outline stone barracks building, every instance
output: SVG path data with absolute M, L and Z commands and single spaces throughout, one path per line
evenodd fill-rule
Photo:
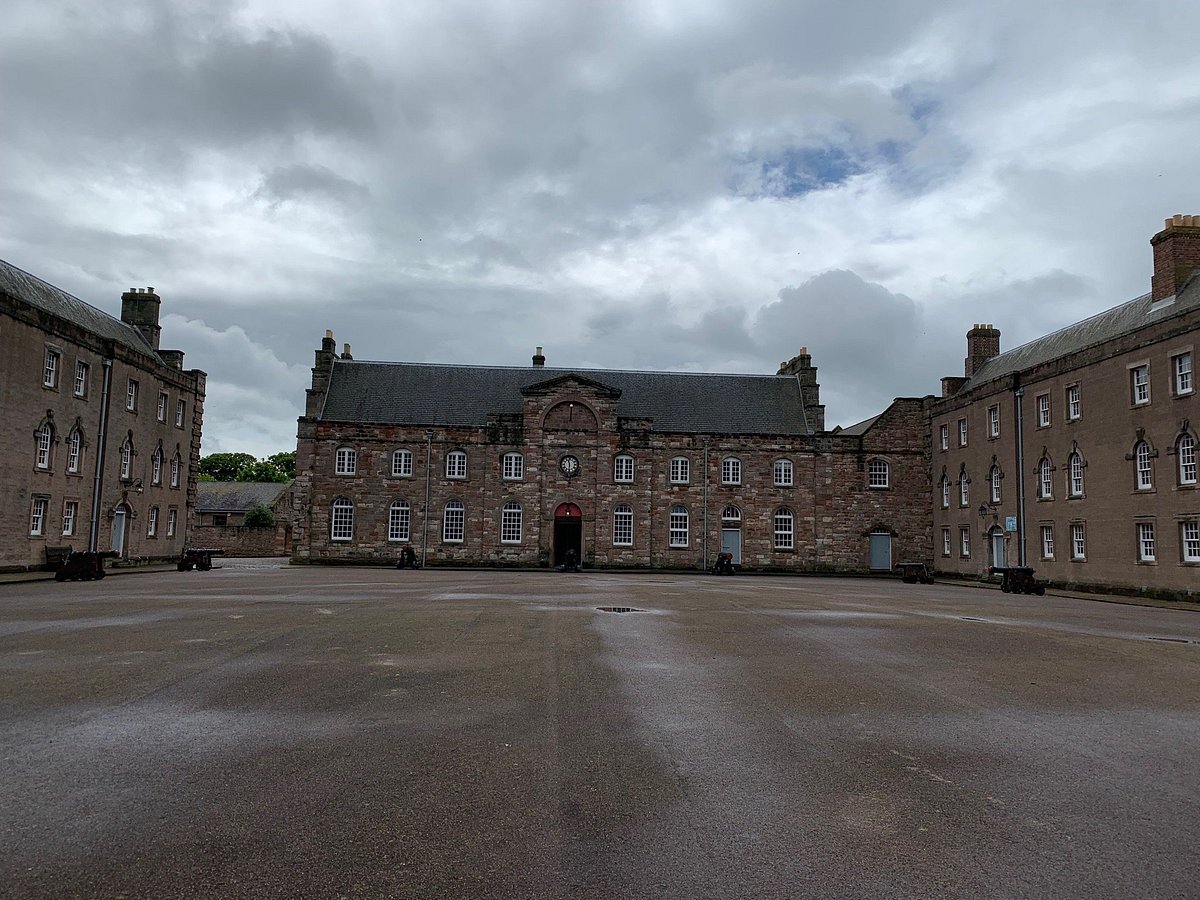
M 44 567 L 59 548 L 117 550 L 126 562 L 177 557 L 184 544 L 195 493 L 195 467 L 199 457 L 206 373 L 183 369 L 183 351 L 160 349 L 159 297 L 152 288 L 132 289 L 122 295 L 120 320 L 10 264 L 0 261 L 0 403 L 7 425 L 0 436 L 0 486 L 5 501 L 0 509 L 0 571 L 21 571 Z
M 525 368 L 435 365 L 356 361 L 327 334 L 316 354 L 305 415 L 298 421 L 296 562 L 391 561 L 407 543 L 429 564 L 560 565 L 570 551 L 587 566 L 697 568 L 711 565 L 722 549 L 747 568 L 813 571 L 887 570 L 900 558 L 929 555 L 927 428 L 921 399 L 899 399 L 880 415 L 848 430 L 825 431 L 815 368 L 804 350 L 773 375 L 725 375 L 550 368 L 539 350 Z

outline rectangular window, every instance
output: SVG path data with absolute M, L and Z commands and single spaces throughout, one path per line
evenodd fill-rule
M 465 479 L 467 475 L 467 457 L 465 452 L 461 451 L 451 451 L 446 458 L 446 477 L 453 479 Z
M 74 383 L 74 395 L 81 398 L 86 396 L 88 391 L 89 371 L 89 367 L 87 363 L 77 360 L 75 368 Z
M 459 543 L 463 542 L 465 531 L 465 510 L 461 504 L 455 506 L 449 503 L 444 512 L 443 535 L 443 542 Z
M 393 452 L 392 463 L 392 475 L 395 477 L 411 477 L 413 473 L 413 455 L 411 451 L 407 450 L 397 450 Z
M 502 478 L 506 480 L 519 480 L 523 479 L 523 458 L 521 454 L 517 453 L 509 453 L 504 455 L 502 462 Z
M 43 384 L 44 387 L 57 389 L 58 385 L 61 357 L 60 352 L 55 349 L 47 347 L 45 350 L 44 361 Z
M 1138 560 L 1144 562 L 1154 562 L 1156 558 L 1154 527 L 1153 523 L 1143 522 L 1137 523 L 1138 553 Z
M 1053 525 L 1041 525 L 1041 529 L 1042 559 L 1053 559 L 1055 551 L 1054 548 L 1054 534 Z
M 988 433 L 990 438 L 998 438 L 1000 434 L 1000 409 L 998 405 L 994 405 L 988 408 Z
M 64 501 L 62 519 L 62 532 L 63 536 L 73 536 L 75 532 L 79 506 L 78 501 L 69 501 Z
M 874 489 L 885 489 L 889 487 L 889 466 L 885 460 L 874 459 L 868 462 L 868 487 Z
M 389 508 L 389 541 L 408 541 L 410 537 L 410 519 L 411 513 L 409 505 L 406 501 L 394 501 Z
M 343 500 L 336 500 L 332 505 L 331 528 L 331 540 L 336 541 L 348 541 L 353 540 L 354 508 L 350 502 Z
M 1072 547 L 1072 560 L 1086 560 L 1085 527 L 1083 523 L 1074 523 L 1071 525 Z
M 773 470 L 774 478 L 774 484 L 777 486 L 792 486 L 794 481 L 794 469 L 791 460 L 777 460 L 774 464 Z
M 964 558 L 969 558 L 970 554 L 970 531 L 969 527 L 960 527 L 960 556 Z
M 722 460 L 721 475 L 721 483 L 727 485 L 739 485 L 741 482 L 741 460 L 734 458 L 727 458 Z
M 951 529 L 948 527 L 942 527 L 942 555 L 946 557 L 950 556 L 952 552 L 952 546 Z
M 41 427 L 37 432 L 36 436 L 37 440 L 36 449 L 36 468 L 43 470 L 50 468 L 52 442 L 53 434 L 51 427 L 48 424 Z
M 521 506 L 515 502 L 504 505 L 501 516 L 501 542 L 511 544 L 520 543 L 522 538 L 522 523 L 523 511 Z
M 212 526 L 217 527 L 227 527 L 228 517 L 226 514 L 213 514 Z M 339 539 L 338 535 L 337 526 L 339 511 L 335 506 L 333 518 L 334 522 L 334 540 Z M 350 539 L 348 537 L 344 539 Z
M 139 383 L 133 379 L 129 379 L 127 383 L 127 390 L 126 407 L 128 411 L 136 412 L 138 404 Z
M 942 450 L 948 450 L 949 444 L 949 433 L 947 424 L 942 424 L 940 427 L 940 446 Z
M 31 509 L 30 532 L 30 536 L 40 536 L 44 534 L 46 516 L 48 505 L 48 499 L 43 497 L 35 497 L 32 501 Z
M 1193 392 L 1193 376 L 1192 353 L 1188 351 L 1174 356 L 1172 360 L 1173 364 L 1174 389 L 1176 395 L 1185 395 Z
M 1150 402 L 1149 364 L 1141 364 L 1130 368 L 1131 390 L 1131 401 L 1133 405 L 1142 405 Z
M 1038 427 L 1049 427 L 1051 424 L 1051 403 L 1049 394 L 1043 394 L 1036 397 L 1037 419 L 1037 423 Z
M 618 483 L 631 483 L 634 479 L 634 460 L 632 456 L 624 455 L 620 455 L 615 458 L 614 463 L 614 481 Z
M 184 427 L 185 407 L 185 401 L 181 399 L 177 401 L 175 420 L 175 426 L 180 428 Z
M 685 457 L 676 457 L 671 460 L 670 467 L 670 482 L 676 484 L 685 484 L 689 482 L 690 478 L 690 461 Z
M 631 507 L 625 506 L 620 506 L 614 511 L 613 520 L 613 546 L 633 546 L 633 512 Z
M 166 422 L 167 418 L 168 400 L 168 394 L 165 392 L 160 392 L 157 406 L 156 415 L 158 421 L 162 422 Z
M 175 536 L 177 528 L 178 512 L 177 508 L 171 507 L 168 511 L 167 527 L 166 536 L 169 538 Z
M 352 475 L 356 474 L 356 452 L 353 448 L 341 447 L 336 450 L 335 459 L 335 474 L 340 475 Z
M 960 506 L 965 507 L 969 506 L 969 480 L 967 477 L 965 472 L 963 472 L 960 479 Z
M 1183 561 L 1191 563 L 1200 562 L 1200 522 L 1191 521 L 1181 523 L 1181 542 Z
M 958 421 L 958 444 L 961 448 L 967 446 L 967 418 L 960 418 Z
M 950 483 L 948 477 L 943 476 L 941 487 L 942 487 L 942 507 L 948 509 L 950 505 Z
M 1070 422 L 1081 418 L 1081 389 L 1079 384 L 1067 386 L 1066 393 L 1067 418 Z
M 180 475 L 181 461 L 177 454 L 171 461 L 170 480 L 170 488 L 178 488 L 180 485 Z
M 149 510 L 148 515 L 147 536 L 152 538 L 157 536 L 159 512 L 158 506 L 152 506 Z
M 689 529 L 688 514 L 686 510 L 681 508 L 675 508 L 670 512 L 669 527 L 669 546 L 674 547 L 687 547 L 689 540 Z
M 776 513 L 774 519 L 774 547 L 778 550 L 790 550 L 794 548 L 794 520 L 791 512 L 783 510 Z

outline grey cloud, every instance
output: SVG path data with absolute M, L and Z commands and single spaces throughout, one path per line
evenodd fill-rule
M 370 193 L 366 186 L 340 175 L 324 166 L 294 164 L 275 168 L 265 174 L 255 195 L 274 205 L 291 200 L 305 198 L 343 203 L 356 203 L 366 200 Z

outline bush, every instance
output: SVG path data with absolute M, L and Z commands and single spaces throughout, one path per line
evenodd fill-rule
M 248 510 L 245 517 L 245 525 L 249 527 L 275 527 L 276 521 L 274 514 L 268 507 L 261 505 L 257 505 Z

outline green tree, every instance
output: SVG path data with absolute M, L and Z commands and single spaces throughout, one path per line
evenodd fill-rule
M 289 480 L 289 476 L 268 460 L 252 460 L 237 471 L 235 480 L 241 482 L 284 482 Z
M 245 515 L 244 524 L 250 527 L 273 527 L 276 523 L 275 517 L 270 508 L 260 504 L 249 509 Z
M 215 453 L 201 459 L 198 468 L 198 476 L 205 480 L 226 481 L 237 480 L 238 473 L 243 467 L 256 461 L 253 455 L 246 453 Z
M 274 465 L 290 479 L 296 477 L 296 451 L 288 451 L 274 454 L 268 457 L 266 461 Z

